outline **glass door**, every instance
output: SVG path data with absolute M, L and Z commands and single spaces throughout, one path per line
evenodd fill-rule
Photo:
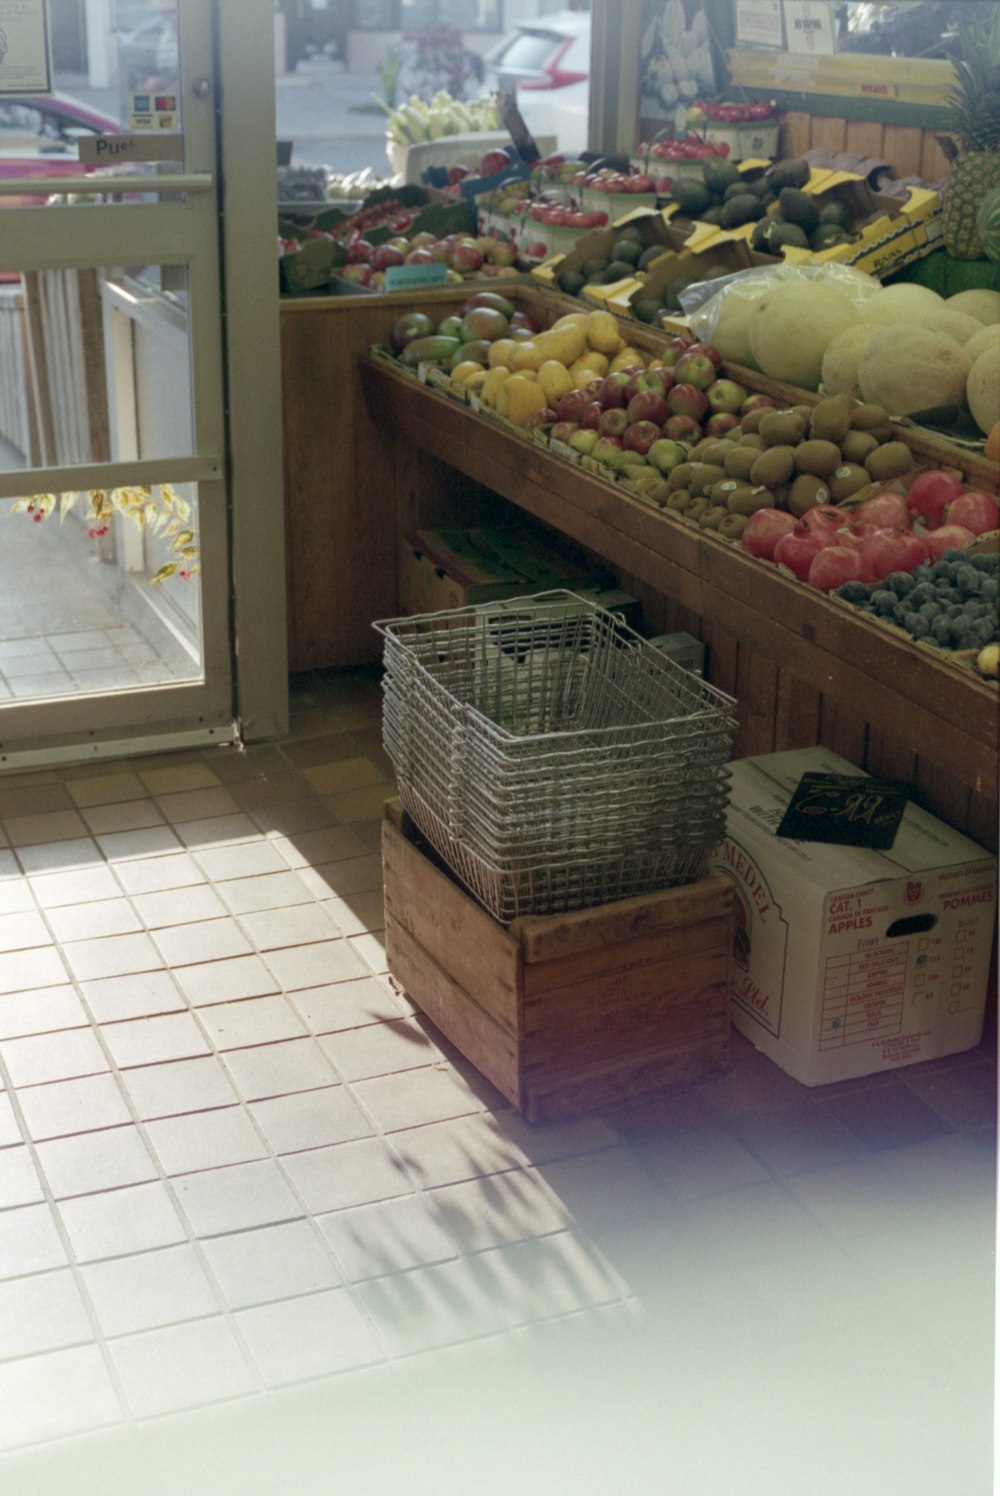
M 217 130 L 216 6 L 197 0 L 48 0 L 54 92 L 0 93 L 0 766 L 85 745 L 96 752 L 142 738 L 158 743 L 225 741 L 236 737 L 220 248 Z M 60 84 L 60 59 L 77 91 L 67 96 Z M 9 34 L 5 71 L 19 38 Z

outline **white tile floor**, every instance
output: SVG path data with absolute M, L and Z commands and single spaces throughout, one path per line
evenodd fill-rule
M 473 1496 L 502 1489 L 563 1495 L 800 1496 L 985 1496 L 991 1489 L 996 1069 L 992 1036 L 968 1054 L 816 1091 L 800 1087 L 735 1036 L 731 1076 L 617 1114 L 531 1129 L 390 984 L 382 948 L 378 807 L 392 786 L 378 739 L 379 691 L 364 675 L 296 681 L 292 737 L 246 754 L 225 750 L 0 778 L 0 1490 L 13 1496 L 158 1496 L 350 1492 L 352 1496 Z

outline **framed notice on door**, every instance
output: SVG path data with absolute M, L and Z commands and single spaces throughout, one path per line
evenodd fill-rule
M 0 0 L 0 94 L 52 94 L 49 17 L 48 0 Z

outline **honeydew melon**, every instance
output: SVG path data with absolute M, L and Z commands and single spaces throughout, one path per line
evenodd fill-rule
M 816 390 L 820 382 L 823 356 L 834 336 L 859 319 L 858 307 L 830 283 L 811 281 L 784 281 L 766 292 L 754 305 L 749 321 L 749 339 L 754 361 L 759 368 L 771 377 L 804 389 Z
M 945 334 L 911 323 L 882 325 L 864 349 L 858 364 L 858 383 L 864 401 L 881 405 L 889 415 L 899 416 L 941 405 L 964 405 L 971 363 L 963 348 Z
M 880 324 L 915 323 L 945 305 L 945 298 L 929 288 L 911 283 L 900 283 L 883 288 L 881 292 L 870 297 L 864 304 L 860 312 L 861 320 L 875 322 Z
M 967 401 L 973 416 L 982 431 L 988 434 L 997 422 L 1000 409 L 1000 344 L 980 354 L 972 366 L 967 379 Z

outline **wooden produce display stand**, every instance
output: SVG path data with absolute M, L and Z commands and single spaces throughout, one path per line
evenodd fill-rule
M 554 455 L 529 436 L 484 416 L 369 353 L 414 299 L 411 295 L 291 303 L 283 312 L 290 631 L 293 669 L 354 665 L 380 657 L 372 620 L 397 614 L 397 538 L 408 530 L 449 522 L 472 526 L 496 515 L 497 494 L 573 539 L 614 568 L 620 585 L 639 597 L 651 630 L 685 629 L 707 644 L 709 680 L 739 700 L 736 757 L 820 744 L 873 773 L 913 781 L 919 804 L 989 848 L 997 846 L 997 687 L 944 656 L 747 556 L 738 546 L 635 497 L 619 484 Z M 996 490 L 997 465 L 916 434 L 905 437 L 924 458 L 962 468 L 971 480 Z M 513 299 L 545 323 L 572 305 L 530 286 L 518 286 Z M 432 316 L 442 317 L 468 297 L 466 286 L 424 295 Z M 637 324 L 628 328 L 634 345 L 656 348 L 660 335 Z M 733 369 L 733 376 L 753 388 L 780 390 L 756 372 Z

